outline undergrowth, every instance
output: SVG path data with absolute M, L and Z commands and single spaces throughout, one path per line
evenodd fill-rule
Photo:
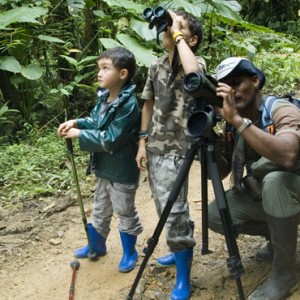
M 0 205 L 4 207 L 13 208 L 20 208 L 26 199 L 36 198 L 38 201 L 40 197 L 59 194 L 70 189 L 74 184 L 71 166 L 68 158 L 65 140 L 57 137 L 56 130 L 41 132 L 31 129 L 31 132 L 23 132 L 24 136 L 22 141 L 14 144 L 2 145 L 0 149 Z M 75 164 L 78 168 L 78 175 L 79 179 L 83 176 L 84 170 L 88 161 L 88 153 L 79 151 L 78 142 L 73 142 Z

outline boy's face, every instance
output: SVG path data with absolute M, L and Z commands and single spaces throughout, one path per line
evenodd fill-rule
M 163 40 L 163 45 L 167 50 L 171 50 L 175 47 L 175 43 L 173 40 L 171 32 L 169 27 L 167 31 L 163 33 L 163 37 L 162 42 Z M 187 20 L 186 20 L 181 16 L 176 17 L 180 20 L 182 26 L 180 31 L 182 32 L 184 36 L 187 43 L 189 43 L 189 41 L 191 37 L 191 33 L 189 28 L 189 24 Z
M 124 82 L 124 81 L 127 77 L 127 73 L 125 74 L 123 73 L 128 71 L 125 69 L 120 70 L 115 67 L 114 66 L 110 58 L 103 58 L 98 61 L 98 68 L 99 70 L 97 76 L 98 81 L 101 88 L 105 88 L 110 90 L 118 88 L 122 86 Z

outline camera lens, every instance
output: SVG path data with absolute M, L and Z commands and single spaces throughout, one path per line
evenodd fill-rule
M 203 83 L 203 81 L 202 77 L 200 73 L 193 72 L 188 74 L 187 74 L 184 79 L 184 88 L 186 91 L 191 93 L 197 91 L 199 87 L 201 87 Z

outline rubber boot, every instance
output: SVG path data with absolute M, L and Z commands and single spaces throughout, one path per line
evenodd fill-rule
M 267 216 L 267 220 L 269 225 L 272 245 L 273 249 L 273 254 L 272 271 L 271 275 L 267 281 L 253 292 L 249 297 L 248 300 L 279 300 L 284 299 L 297 288 L 297 281 L 295 271 L 296 256 L 295 258 L 297 243 L 297 237 L 298 217 L 282 218 L 276 218 L 271 216 Z
M 96 253 L 96 256 L 104 256 L 106 253 L 106 240 L 102 235 L 98 233 L 91 223 L 87 224 L 87 229 L 90 240 L 91 246 L 94 253 Z M 75 250 L 74 255 L 75 257 L 80 259 L 87 258 L 90 251 L 89 245 L 86 245 L 86 246 Z
M 135 248 L 137 237 L 137 236 L 132 235 L 120 231 L 121 243 L 122 243 L 123 251 L 123 256 L 119 264 L 119 272 L 125 273 L 130 271 L 134 269 L 135 268 L 138 257 L 138 253 L 136 249 Z
M 169 253 L 168 255 L 164 256 L 158 258 L 157 261 L 158 265 L 165 267 L 170 267 L 175 265 L 175 256 L 173 252 Z
M 272 262 L 273 258 L 273 249 L 272 245 L 270 241 L 268 241 L 266 245 L 262 248 L 257 251 L 255 257 L 257 261 L 266 262 Z
M 176 263 L 176 282 L 175 287 L 172 291 L 171 295 L 170 300 L 188 300 L 190 295 L 190 275 L 191 267 L 193 256 L 193 250 L 191 247 L 190 249 L 186 249 L 181 251 L 174 252 L 175 259 Z

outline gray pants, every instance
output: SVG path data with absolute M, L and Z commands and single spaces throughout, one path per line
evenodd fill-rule
M 234 224 L 236 225 L 238 232 L 242 232 L 244 224 L 249 221 L 266 222 L 266 214 L 274 217 L 281 218 L 293 217 L 299 213 L 300 209 L 300 176 L 289 172 L 278 171 L 274 171 L 265 176 L 262 183 L 262 201 L 255 202 L 247 189 L 237 192 L 230 190 L 226 192 L 226 197 L 231 217 Z M 223 233 L 223 229 L 216 201 L 214 200 L 209 206 L 208 210 L 209 222 L 209 228 L 216 232 Z
M 190 220 L 189 207 L 187 199 L 188 187 L 188 179 L 186 179 L 176 200 L 173 205 L 170 213 L 165 224 L 167 245 L 172 252 L 178 251 L 194 247 L 196 243 L 193 234 L 193 221 Z M 179 171 L 181 164 L 182 166 L 183 159 L 179 157 L 174 156 L 158 155 L 148 152 L 149 170 L 148 168 L 150 186 L 154 200 L 158 216 L 161 217 L 163 211 L 168 200 L 169 195 Z
M 141 233 L 143 229 L 135 206 L 135 197 L 138 184 L 121 184 L 103 179 L 99 179 L 95 193 L 94 201 L 93 218 L 92 224 L 99 233 L 106 239 L 110 231 L 110 224 L 113 213 L 115 213 L 119 219 L 118 230 L 135 236 Z

